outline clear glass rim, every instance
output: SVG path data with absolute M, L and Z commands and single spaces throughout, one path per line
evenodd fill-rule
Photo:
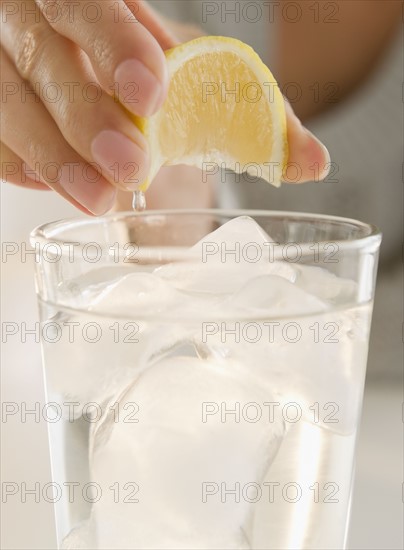
M 184 215 L 229 217 L 246 216 L 278 219 L 283 218 L 293 218 L 297 221 L 307 221 L 312 220 L 316 222 L 322 221 L 341 225 L 351 225 L 364 232 L 364 234 L 354 238 L 344 240 L 338 239 L 331 241 L 344 249 L 358 249 L 373 244 L 377 246 L 381 241 L 381 231 L 377 226 L 349 218 L 330 215 L 306 213 L 294 211 L 251 210 L 242 209 L 174 209 L 148 210 L 141 212 L 128 211 L 109 214 L 101 217 L 71 218 L 47 223 L 34 228 L 30 234 L 31 245 L 37 243 L 41 246 L 51 243 L 58 245 L 63 249 L 68 243 L 77 243 L 77 238 L 73 240 L 58 237 L 61 231 L 70 227 L 80 227 L 95 226 L 107 222 L 117 222 L 129 217 L 134 218 L 144 218 L 158 216 L 179 216 Z M 110 244 L 105 243 L 105 251 Z M 320 243 L 326 241 L 315 241 Z M 84 244 L 84 240 L 79 244 Z

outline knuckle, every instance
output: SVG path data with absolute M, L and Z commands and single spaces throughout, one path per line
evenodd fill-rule
M 51 24 L 57 22 L 64 17 L 65 12 L 66 0 L 35 0 L 36 3 L 43 15 Z
M 49 35 L 47 28 L 40 23 L 29 25 L 22 33 L 16 48 L 15 64 L 21 76 L 25 79 L 30 79 L 32 76 L 35 68 L 39 61 L 43 47 Z
M 75 133 L 75 130 L 79 127 L 80 117 L 82 126 L 83 122 L 81 108 L 79 108 L 79 102 L 61 101 L 57 106 L 57 120 L 59 120 L 59 126 L 62 125 L 63 129 L 63 133 L 67 132 L 70 135 Z
M 45 155 L 45 151 L 46 149 L 45 144 L 38 140 L 30 140 L 27 145 L 27 161 L 30 166 L 35 168 L 42 165 L 44 161 Z
M 92 44 L 92 48 L 93 56 L 100 68 L 108 73 L 108 69 L 113 66 L 114 62 L 114 52 L 112 43 L 106 39 L 105 33 L 95 35 Z
M 62 147 L 62 143 L 57 140 L 50 146 L 45 137 L 38 137 L 35 141 L 33 140 L 28 143 L 26 153 L 26 161 L 29 167 L 38 174 L 43 182 L 54 183 L 58 180 L 60 170 L 62 165 L 59 159 L 63 158 L 62 153 L 66 153 Z
M 88 103 L 82 99 L 79 101 L 64 101 L 59 104 L 58 119 L 63 127 L 63 132 L 68 141 L 72 141 L 76 142 L 81 139 L 90 132 L 90 126 L 95 123 L 93 122 L 100 119 L 100 109 L 94 104 Z

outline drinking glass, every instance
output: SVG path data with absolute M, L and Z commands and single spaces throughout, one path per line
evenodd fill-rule
M 376 273 L 381 235 L 375 227 L 350 219 L 290 212 L 203 210 L 184 210 L 113 214 L 105 217 L 55 222 L 34 230 L 30 239 L 36 250 L 36 282 L 40 313 L 58 548 L 81 549 L 188 548 L 339 549 L 345 546 L 353 476 L 355 441 L 360 418 Z

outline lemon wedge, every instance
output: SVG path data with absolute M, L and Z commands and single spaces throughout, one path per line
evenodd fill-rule
M 205 36 L 180 45 L 166 52 L 170 82 L 167 99 L 160 110 L 149 118 L 132 117 L 148 141 L 151 158 L 151 167 L 147 178 L 140 190 L 145 191 L 159 170 L 164 165 L 187 164 L 212 172 L 215 165 L 238 173 L 246 172 L 262 178 L 276 186 L 280 186 L 281 176 L 288 156 L 284 99 L 272 74 L 252 48 L 238 40 L 226 37 Z

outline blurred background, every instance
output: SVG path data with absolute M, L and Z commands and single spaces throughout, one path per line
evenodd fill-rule
M 291 185 L 276 189 L 261 183 L 234 182 L 228 174 L 218 183 L 216 198 L 219 206 L 307 211 L 350 217 L 378 225 L 384 234 L 376 294 L 362 424 L 359 439 L 349 549 L 403 548 L 403 277 L 402 269 L 403 207 L 402 165 L 403 161 L 403 28 L 402 3 L 394 0 L 350 0 L 346 2 L 232 2 L 206 2 L 198 0 L 160 1 L 150 2 L 171 20 L 185 24 L 190 37 L 203 32 L 237 37 L 253 46 L 269 66 L 299 117 L 328 147 L 332 159 L 331 171 L 325 182 L 313 182 L 297 187 Z M 33 257 L 25 254 L 30 230 L 37 225 L 62 218 L 83 215 L 53 193 L 26 190 L 1 182 L 1 235 L 3 246 L 1 270 L 1 323 L 24 323 L 32 329 L 38 319 L 33 276 Z M 51 479 L 45 422 L 23 422 L 15 415 L 2 424 L 2 482 L 48 483 Z M 32 334 L 22 343 L 20 334 L 6 338 L 2 336 L 2 402 L 45 403 L 40 347 Z M 52 505 L 42 501 L 36 504 L 32 498 L 23 503 L 16 495 L 3 504 L 2 549 L 42 549 L 55 547 Z M 5 257 L 4 250 L 11 242 L 16 254 Z M 169 23 L 174 30 L 178 23 Z

